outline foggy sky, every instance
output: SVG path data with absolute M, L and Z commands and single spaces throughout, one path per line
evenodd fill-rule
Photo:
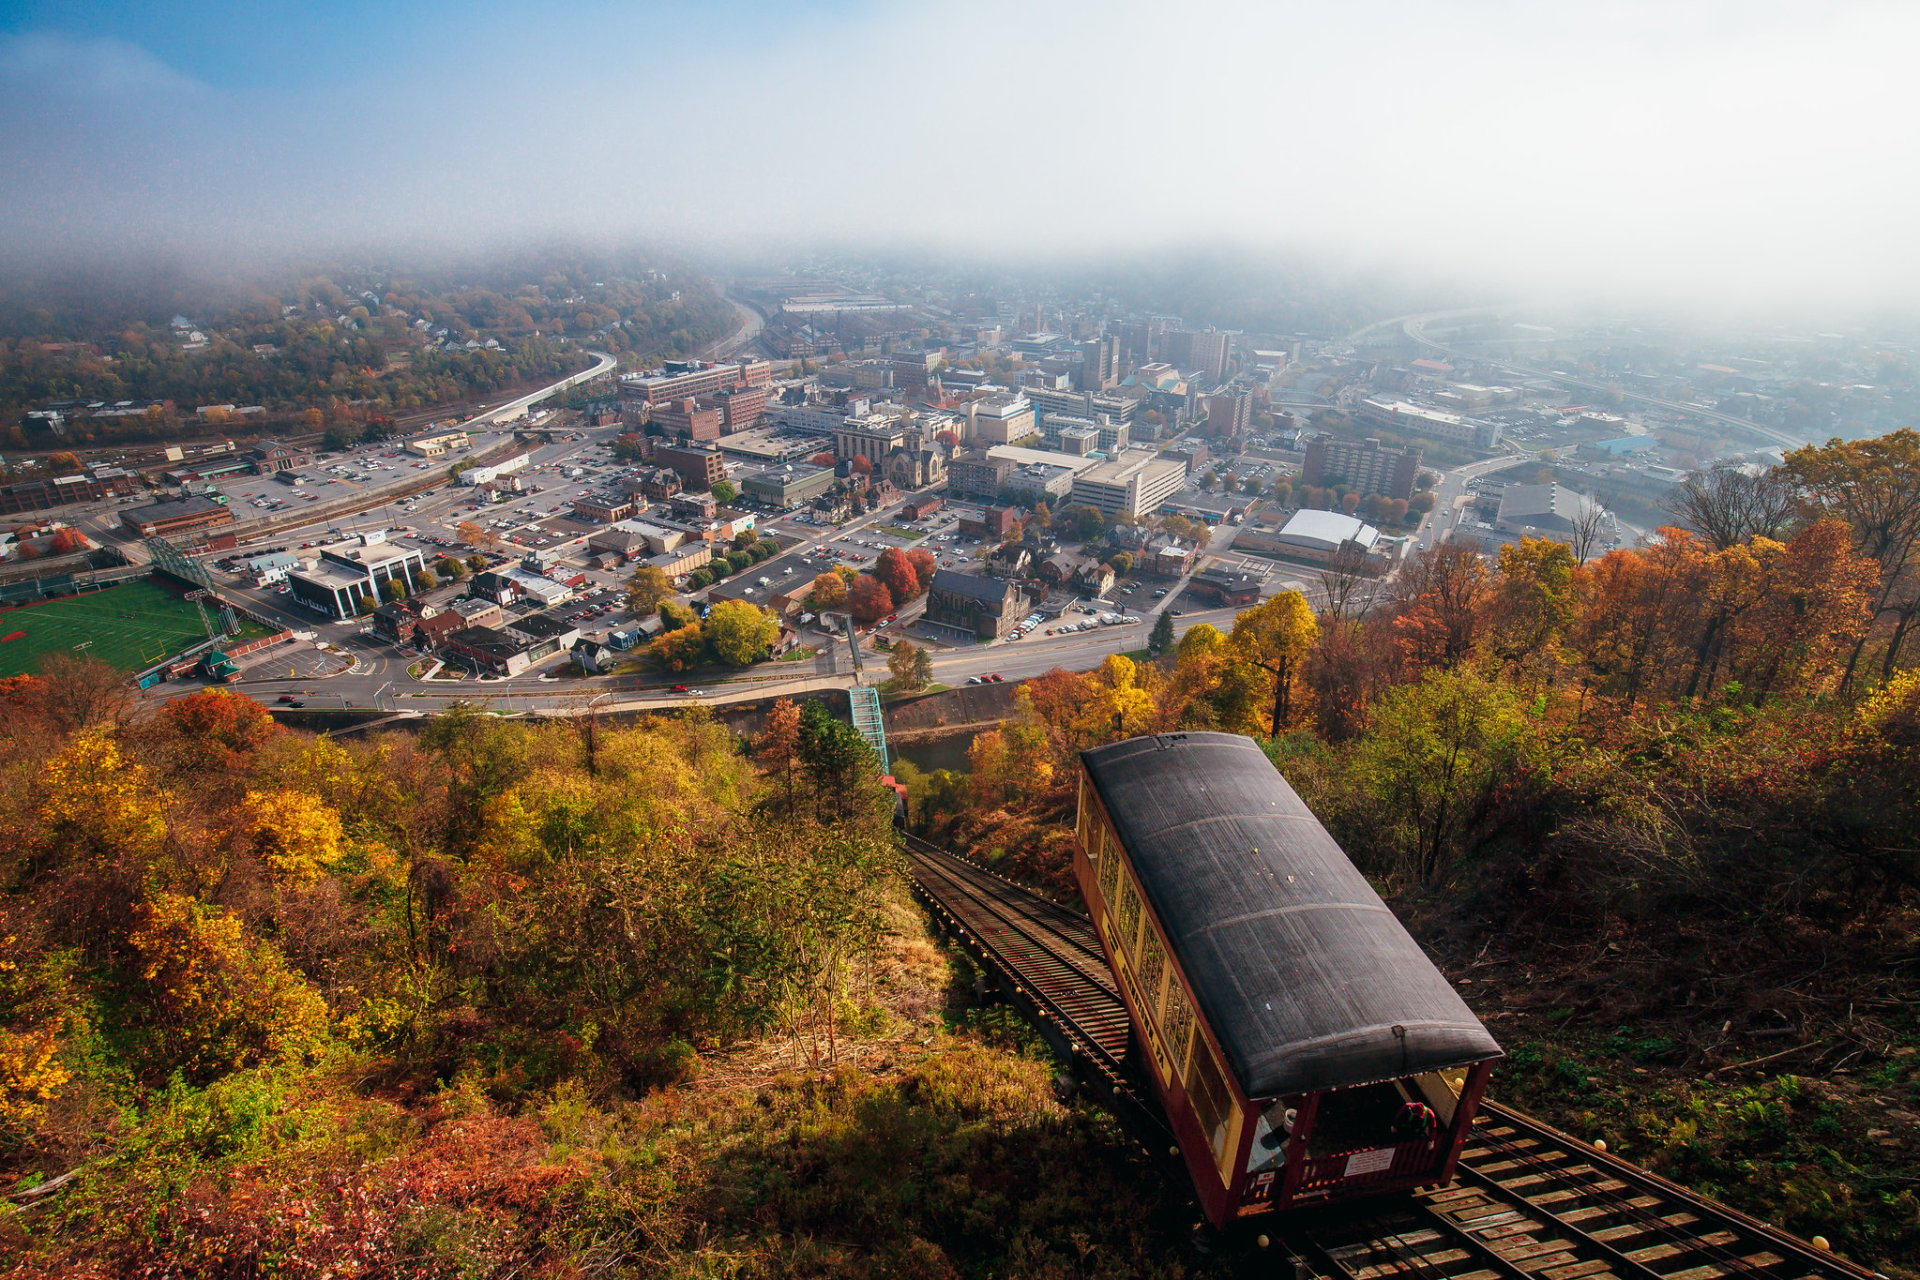
M 1332 4 L 1103 0 L 641 6 L 586 0 L 570 5 L 331 5 L 291 18 L 279 6 L 14 4 L 0 14 L 0 227 L 14 257 L 154 247 L 211 256 L 415 243 L 461 247 L 533 236 L 662 237 L 741 246 L 826 239 L 1031 256 L 1232 240 L 1512 288 L 1689 301 L 1907 302 L 1920 286 L 1920 252 L 1908 227 L 1920 174 L 1904 65 L 1920 45 L 1920 9 L 1887 3 L 1563 3 L 1379 0 Z

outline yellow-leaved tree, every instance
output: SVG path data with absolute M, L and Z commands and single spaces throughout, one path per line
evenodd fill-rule
M 32 1122 L 70 1079 L 70 1073 L 59 1060 L 59 1034 L 66 1019 L 48 1009 L 47 991 L 37 991 L 19 956 L 21 949 L 17 935 L 0 936 L 0 1087 L 0 1136 Z
M 298 888 L 310 888 L 341 854 L 342 826 L 336 811 L 317 797 L 300 790 L 247 791 L 242 802 L 242 830 L 255 853 L 265 862 L 278 883 Z
M 99 728 L 82 731 L 43 767 L 40 781 L 45 795 L 40 811 L 48 846 L 70 857 L 76 854 L 104 862 L 126 856 L 143 862 L 157 853 L 168 831 L 163 810 L 165 796 L 143 766 L 125 759 L 110 730 Z
M 1272 698 L 1268 729 L 1275 737 L 1297 727 L 1302 717 L 1304 700 L 1300 686 L 1301 668 L 1320 631 L 1312 610 L 1301 593 L 1289 589 L 1237 615 L 1227 645 L 1234 659 L 1265 672 L 1272 678 Z
M 142 1004 L 147 1034 L 145 1061 L 157 1076 L 179 1069 L 189 1080 L 206 1081 L 237 1069 L 265 1062 L 301 1060 L 319 1052 L 327 1038 L 329 1011 L 324 1000 L 269 942 L 249 939 L 240 920 L 226 911 L 179 894 L 162 893 L 142 904 L 127 940 L 138 958 L 137 974 L 146 987 Z

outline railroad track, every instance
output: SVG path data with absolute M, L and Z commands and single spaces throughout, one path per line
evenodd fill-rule
M 1461 1156 L 1455 1183 L 1447 1188 L 1277 1217 L 1270 1228 L 1292 1256 L 1296 1272 L 1337 1280 L 1380 1280 L 1401 1275 L 1446 1280 L 1713 1280 L 1717 1277 L 1763 1277 L 1767 1280 L 1872 1280 L 1874 1273 L 1621 1160 L 1508 1107 L 1486 1101 Z M 942 929 L 970 953 L 1009 1002 L 1029 1014 L 1054 1049 L 1076 1065 L 1091 1090 L 1115 1109 L 1152 1146 L 1170 1135 L 1156 1102 L 1128 1068 L 1131 1025 L 1088 919 L 914 836 L 903 836 L 916 894 Z

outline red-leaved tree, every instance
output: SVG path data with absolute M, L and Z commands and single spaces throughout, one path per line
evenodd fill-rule
M 870 624 L 893 612 L 895 607 L 893 596 L 885 584 L 871 575 L 861 574 L 852 583 L 849 594 L 849 609 L 854 619 L 861 624 Z

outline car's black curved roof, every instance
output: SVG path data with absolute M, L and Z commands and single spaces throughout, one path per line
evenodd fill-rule
M 1137 738 L 1081 753 L 1083 761 L 1174 955 L 1245 1096 L 1263 1098 L 1384 1080 L 1497 1057 L 1503 1051 L 1253 740 L 1235 735 L 1198 732 Z

